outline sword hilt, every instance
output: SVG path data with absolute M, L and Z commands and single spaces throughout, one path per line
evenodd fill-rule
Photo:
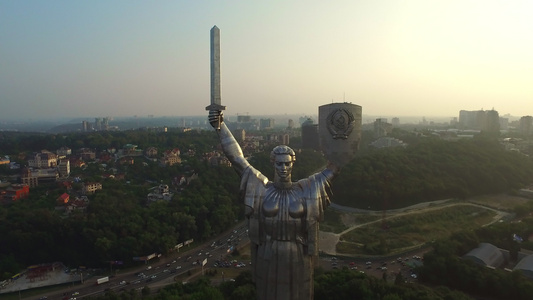
M 225 110 L 225 106 L 220 105 L 220 104 L 213 103 L 206 107 L 206 110 L 211 111 L 217 111 L 222 112 L 220 111 Z M 216 130 L 220 130 L 222 119 L 222 115 L 220 112 L 220 114 L 218 117 L 218 118 L 217 122 L 215 126 L 213 126 Z M 210 124 L 212 124 L 210 118 Z

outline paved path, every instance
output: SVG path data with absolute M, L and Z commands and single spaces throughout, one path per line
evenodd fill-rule
M 496 214 L 492 221 L 482 226 L 487 226 L 496 222 L 509 215 L 509 213 L 478 204 L 468 202 L 460 203 L 446 203 L 452 199 L 447 199 L 445 200 L 434 201 L 421 203 L 404 208 L 392 210 L 387 210 L 387 217 L 384 219 L 389 219 L 402 216 L 427 212 L 455 206 L 473 206 L 483 208 L 495 212 Z M 355 229 L 382 221 L 381 217 L 380 219 L 366 223 L 354 225 L 339 233 L 326 232 L 320 231 L 319 248 L 322 251 L 327 254 L 333 255 L 337 255 L 336 246 L 339 241 L 341 236 Z M 365 210 L 332 204 L 332 208 L 345 212 L 368 213 L 374 213 L 378 214 L 381 212 L 375 211 Z

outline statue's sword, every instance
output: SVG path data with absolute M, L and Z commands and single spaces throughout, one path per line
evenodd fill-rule
M 218 27 L 214 26 L 210 31 L 210 72 L 211 78 L 210 82 L 211 90 L 211 100 L 210 105 L 206 107 L 206 110 L 216 110 L 220 111 L 225 110 L 225 106 L 221 105 L 220 73 L 220 31 Z M 216 128 L 220 130 L 220 119 Z

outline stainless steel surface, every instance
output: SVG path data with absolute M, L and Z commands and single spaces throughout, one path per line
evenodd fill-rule
M 318 223 L 323 220 L 324 209 L 330 204 L 330 183 L 337 168 L 332 164 L 322 171 L 296 182 L 291 181 L 292 165 L 295 159 L 294 151 L 286 146 L 275 147 L 271 155 L 275 170 L 274 182 L 269 180 L 249 163 L 244 157 L 241 148 L 222 120 L 218 132 L 223 151 L 241 177 L 240 189 L 243 195 L 251 245 L 253 275 L 257 290 L 257 299 L 303 299 L 308 300 L 313 298 L 313 271 L 318 251 Z M 215 121 L 223 119 L 221 111 L 210 111 L 209 120 L 213 127 L 217 125 Z
M 210 105 L 206 107 L 206 110 L 219 110 L 217 111 L 225 110 L 225 106 L 221 106 L 221 98 L 220 65 L 220 31 L 218 27 L 214 26 L 210 32 L 210 76 L 211 80 L 210 82 L 211 90 L 211 94 Z M 214 128 L 218 129 L 220 125 Z

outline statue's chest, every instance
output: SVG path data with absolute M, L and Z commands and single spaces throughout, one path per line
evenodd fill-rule
M 301 191 L 297 186 L 289 189 L 279 189 L 272 187 L 269 188 L 266 193 L 261 206 L 262 216 L 268 218 L 275 218 L 279 220 L 299 219 L 305 216 L 305 209 L 302 189 Z

